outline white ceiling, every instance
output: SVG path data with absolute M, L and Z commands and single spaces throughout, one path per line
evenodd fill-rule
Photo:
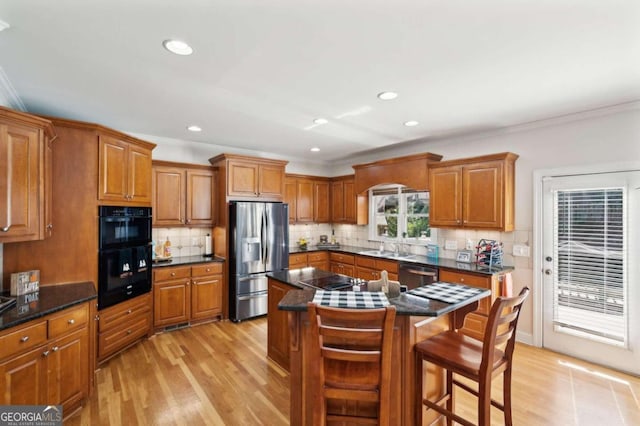
M 311 161 L 330 161 L 404 141 L 431 138 L 502 127 L 640 99 L 640 1 L 632 0 L 173 0 L 0 0 L 0 19 L 11 26 L 0 33 L 0 66 L 13 89 L 28 111 L 94 122 L 124 131 L 228 146 L 230 150 L 243 148 Z M 162 48 L 163 39 L 178 38 L 191 44 L 195 53 L 187 58 L 171 54 Z M 400 93 L 395 101 L 380 102 L 375 95 L 387 89 Z M 312 128 L 313 118 L 326 117 L 330 123 Z M 204 128 L 198 135 L 185 130 L 192 123 Z M 411 129 L 402 125 L 407 119 L 421 122 Z M 308 152 L 313 145 L 322 148 L 319 153 Z

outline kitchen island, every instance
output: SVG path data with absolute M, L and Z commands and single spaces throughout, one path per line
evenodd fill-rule
M 320 395 L 317 391 L 317 365 L 310 355 L 311 346 L 307 305 L 313 298 L 317 289 L 306 283 L 313 282 L 332 282 L 332 277 L 339 281 L 344 281 L 345 276 L 311 268 L 269 273 L 269 357 L 290 371 L 291 385 L 290 424 L 309 425 L 317 424 L 318 407 L 321 402 Z M 389 299 L 389 303 L 395 306 L 397 314 L 394 327 L 391 418 L 391 423 L 399 425 L 415 425 L 415 357 L 413 349 L 416 343 L 445 330 L 461 327 L 465 315 L 477 308 L 479 300 L 492 294 L 488 289 L 480 293 L 457 303 L 447 303 L 403 293 L 398 297 Z M 428 364 L 424 370 L 424 396 L 432 399 L 440 395 L 444 385 L 444 372 Z M 437 417 L 436 413 L 431 411 L 423 415 L 424 424 L 431 424 Z M 272 300 L 279 299 L 278 305 L 272 306 Z M 286 362 L 281 362 L 281 355 L 286 355 Z M 281 347 L 274 351 L 272 345 Z

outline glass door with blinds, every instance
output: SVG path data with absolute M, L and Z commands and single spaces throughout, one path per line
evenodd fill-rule
M 640 258 L 639 240 L 640 236 L 640 171 L 576 176 L 546 177 L 543 184 L 544 199 L 543 238 L 543 344 L 546 348 L 640 375 Z

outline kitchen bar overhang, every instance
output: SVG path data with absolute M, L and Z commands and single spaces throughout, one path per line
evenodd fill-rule
M 392 424 L 403 425 L 414 425 L 416 402 L 416 359 L 413 348 L 416 343 L 443 331 L 461 328 L 466 314 L 477 309 L 479 300 L 492 294 L 489 289 L 456 303 L 449 303 L 402 293 L 397 297 L 389 299 L 389 303 L 396 307 L 396 318 L 394 328 L 391 415 Z M 309 334 L 309 320 L 307 314 L 307 303 L 312 301 L 317 289 L 305 283 L 320 279 L 329 282 L 333 279 L 343 280 L 337 274 L 312 268 L 304 268 L 268 274 L 269 278 L 299 288 L 290 291 L 283 297 L 278 305 L 279 310 L 288 311 L 290 338 L 289 344 L 290 354 L 290 374 L 291 382 L 290 423 L 298 425 L 317 425 L 317 408 L 321 403 L 320 395 L 317 391 L 317 365 L 310 354 L 314 344 Z M 444 371 L 430 365 L 424 372 L 422 396 L 432 398 L 442 393 L 444 382 Z M 423 414 L 424 425 L 436 420 L 437 414 L 432 410 Z

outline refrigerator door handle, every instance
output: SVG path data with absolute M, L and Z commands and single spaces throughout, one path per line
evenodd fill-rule
M 264 248 L 265 246 L 264 255 L 265 269 L 267 269 L 266 265 L 269 263 L 269 255 L 270 257 L 269 249 L 269 245 L 267 242 L 267 238 L 270 234 L 270 230 L 269 213 L 267 208 L 265 208 L 264 212 L 265 222 L 264 229 L 265 241 Z

